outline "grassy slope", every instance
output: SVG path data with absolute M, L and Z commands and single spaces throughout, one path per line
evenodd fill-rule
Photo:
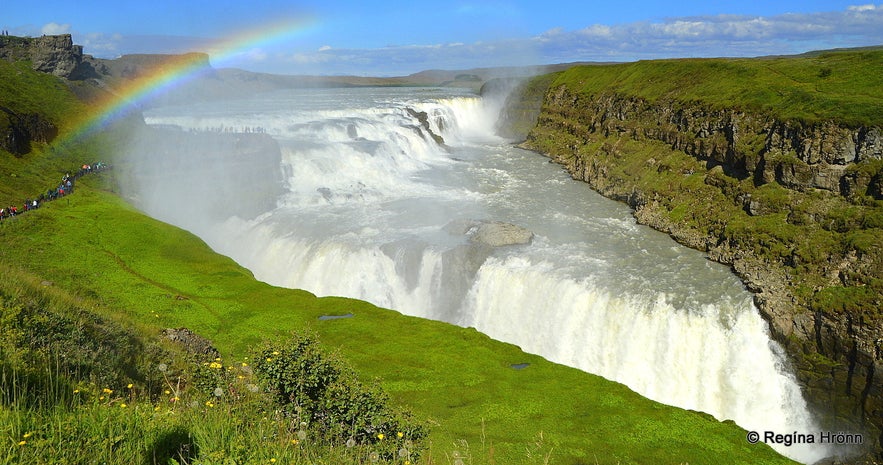
M 517 347 L 493 341 L 475 331 L 405 316 L 350 299 L 315 297 L 304 291 L 280 289 L 255 281 L 247 270 L 216 254 L 194 236 L 141 215 L 108 190 L 113 173 L 83 180 L 74 195 L 0 224 L 0 262 L 22 270 L 95 304 L 96 312 L 154 335 L 163 327 L 186 326 L 213 340 L 227 358 L 241 357 L 250 346 L 262 340 L 282 338 L 295 329 L 312 328 L 329 347 L 337 348 L 368 380 L 378 376 L 395 400 L 411 406 L 419 418 L 432 420 L 432 456 L 440 460 L 452 449 L 470 449 L 475 462 L 530 463 L 550 453 L 556 463 L 788 463 L 765 446 L 751 446 L 744 440 L 744 431 L 734 425 L 711 420 L 705 415 L 668 407 L 646 400 L 622 386 L 521 352 Z M 36 194 L 55 182 L 58 169 L 94 159 L 92 150 L 108 150 L 113 141 L 105 140 L 71 148 L 62 155 L 41 151 L 19 160 L 0 152 L 0 173 L 16 174 L 17 183 L 3 183 L 3 203 Z M 352 319 L 317 321 L 318 315 L 354 312 Z M 511 370 L 510 363 L 531 363 L 529 369 Z
M 883 74 L 878 72 L 883 66 L 883 50 L 823 53 L 805 58 L 788 57 L 759 59 L 683 59 L 644 61 L 620 65 L 576 67 L 561 75 L 553 85 L 567 84 L 569 88 L 591 95 L 606 92 L 615 92 L 644 98 L 651 101 L 664 100 L 698 101 L 716 108 L 739 108 L 771 112 L 782 120 L 794 119 L 809 122 L 832 119 L 852 124 L 883 124 Z

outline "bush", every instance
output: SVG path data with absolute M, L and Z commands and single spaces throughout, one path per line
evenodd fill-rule
M 355 444 L 372 446 L 383 460 L 407 457 L 411 461 L 415 461 L 422 449 L 427 432 L 424 426 L 413 421 L 408 412 L 391 407 L 389 398 L 377 384 L 366 386 L 357 379 L 355 372 L 335 356 L 323 352 L 314 336 L 300 335 L 282 347 L 269 345 L 255 355 L 255 373 L 259 381 L 292 420 L 291 424 L 296 425 L 331 443 L 344 444 L 351 448 Z

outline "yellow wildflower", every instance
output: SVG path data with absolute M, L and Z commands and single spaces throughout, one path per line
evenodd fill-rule
M 102 392 L 106 394 L 110 394 L 114 391 L 108 388 L 104 388 L 103 387 Z
M 33 433 L 32 432 L 28 432 L 24 434 L 23 437 L 25 439 L 29 438 Z
M 79 394 L 80 390 L 78 389 L 76 389 L 72 392 L 75 394 Z
M 267 359 L 266 357 L 266 362 L 272 362 L 273 359 L 268 357 Z
M 223 366 L 219 363 L 217 362 L 213 362 L 209 364 L 209 367 L 213 369 L 221 369 L 222 367 Z
M 127 404 L 123 403 L 121 403 L 120 406 L 120 408 L 126 408 L 127 406 Z
M 22 445 L 28 444 L 26 443 L 28 442 L 23 440 L 18 443 L 19 446 L 24 446 Z
M 131 383 L 130 382 L 127 386 L 128 389 L 133 389 L 134 385 Z
M 379 440 L 383 440 L 385 436 L 384 435 L 383 433 L 379 433 L 377 436 L 377 437 Z
M 398 432 L 397 435 L 397 437 L 401 439 L 402 437 L 403 439 L 404 434 L 402 432 Z

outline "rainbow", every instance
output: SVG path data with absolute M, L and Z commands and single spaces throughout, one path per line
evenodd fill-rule
M 115 87 L 113 91 L 95 104 L 90 105 L 91 109 L 82 115 L 58 141 L 58 145 L 62 146 L 99 131 L 110 124 L 136 112 L 143 108 L 146 103 L 158 96 L 211 71 L 212 67 L 206 65 L 202 55 L 192 54 L 167 55 L 146 73 L 126 81 Z M 315 23 L 309 16 L 295 19 L 285 19 L 270 23 L 224 38 L 208 46 L 207 51 L 213 65 L 224 65 L 255 50 L 282 44 L 309 31 Z

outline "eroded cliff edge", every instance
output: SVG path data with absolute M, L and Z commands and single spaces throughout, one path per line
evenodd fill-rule
M 755 295 L 756 304 L 769 323 L 773 337 L 786 347 L 808 399 L 827 429 L 862 431 L 872 459 L 880 460 L 883 425 L 883 200 L 883 128 L 881 96 L 872 92 L 850 113 L 849 102 L 860 101 L 867 88 L 883 89 L 881 81 L 854 84 L 866 66 L 883 62 L 881 51 L 860 52 L 763 61 L 691 60 L 576 68 L 557 75 L 540 78 L 510 101 L 505 119 L 522 121 L 536 104 L 537 86 L 546 89 L 536 122 L 522 146 L 545 154 L 604 195 L 632 205 L 638 221 L 665 232 L 683 244 L 706 252 L 711 259 L 730 265 Z M 703 79 L 727 80 L 735 72 L 750 78 L 734 77 L 723 92 L 701 88 Z M 775 108 L 775 97 L 767 104 L 751 92 L 778 92 L 784 111 Z M 767 81 L 767 77 L 784 69 L 791 74 L 787 80 Z M 831 68 L 831 61 L 844 65 L 860 69 Z M 691 70 L 686 78 L 679 64 Z M 830 105 L 846 105 L 832 112 Z

